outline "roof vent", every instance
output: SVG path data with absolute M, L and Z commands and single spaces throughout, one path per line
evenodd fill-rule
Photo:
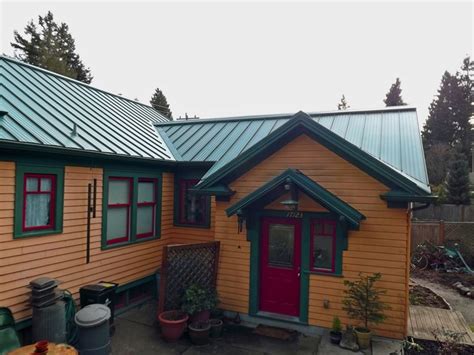
M 71 131 L 71 136 L 77 136 L 77 125 L 75 122 L 73 125 L 72 133 Z

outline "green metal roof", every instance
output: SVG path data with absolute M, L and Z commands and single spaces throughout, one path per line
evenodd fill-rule
M 415 108 L 403 106 L 371 110 L 359 111 L 353 110 L 313 113 L 309 113 L 312 119 L 363 151 L 369 154 L 422 187 L 429 192 L 424 153 Z M 216 162 L 206 175 L 208 177 L 290 120 L 294 115 L 289 113 L 279 115 L 251 116 L 215 119 L 205 119 L 169 122 L 156 124 L 158 130 L 175 152 L 175 159 L 185 161 L 209 161 Z
M 0 56 L 0 142 L 15 143 L 26 145 L 55 147 L 73 150 L 123 156 L 167 160 L 175 160 L 166 144 L 157 132 L 153 124 L 169 121 L 151 107 L 101 90 L 83 83 L 5 56 Z

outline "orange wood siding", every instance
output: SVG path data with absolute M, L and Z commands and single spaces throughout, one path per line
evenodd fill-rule
M 218 278 L 218 288 L 223 308 L 230 310 L 247 313 L 249 305 L 250 246 L 246 239 L 246 231 L 237 234 L 237 217 L 227 218 L 224 210 L 288 168 L 298 169 L 318 183 L 363 213 L 368 218 L 361 223 L 360 231 L 349 231 L 348 250 L 343 253 L 343 278 L 311 274 L 310 279 L 309 306 L 309 324 L 319 326 L 330 327 L 334 315 L 340 316 L 343 323 L 352 323 L 341 309 L 341 305 L 344 278 L 353 280 L 357 278 L 359 272 L 371 273 L 382 272 L 382 280 L 377 284 L 388 292 L 383 298 L 392 308 L 387 314 L 387 320 L 378 326 L 373 327 L 377 334 L 390 337 L 402 338 L 406 333 L 408 278 L 407 260 L 409 224 L 406 211 L 399 209 L 388 209 L 385 202 L 380 199 L 379 194 L 388 191 L 387 187 L 310 138 L 303 134 L 291 142 L 247 172 L 231 184 L 231 189 L 236 191 L 230 202 L 216 202 L 215 239 L 221 241 L 221 255 Z M 327 298 L 330 302 L 330 309 L 325 309 L 322 303 Z
M 65 167 L 64 197 L 64 225 L 62 234 L 17 239 L 13 239 L 13 223 L 15 168 L 14 162 L 0 162 L 0 305 L 10 307 L 14 313 L 17 320 L 30 316 L 30 308 L 28 304 L 29 291 L 25 286 L 34 278 L 47 275 L 62 281 L 61 288 L 68 289 L 77 297 L 79 288 L 84 285 L 104 280 L 117 282 L 123 284 L 153 274 L 161 264 L 162 247 L 171 237 L 173 222 L 173 175 L 165 173 L 163 177 L 161 239 L 101 251 L 102 199 L 102 186 L 103 174 L 101 168 L 71 167 Z M 86 265 L 86 226 L 87 186 L 95 177 L 98 182 L 97 207 L 97 218 L 91 220 L 91 262 Z

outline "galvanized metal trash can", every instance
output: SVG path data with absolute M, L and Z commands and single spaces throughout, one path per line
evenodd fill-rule
M 75 318 L 75 323 L 77 324 L 79 331 L 78 349 L 81 355 L 106 355 L 110 353 L 110 342 L 109 321 L 111 314 L 110 310 L 107 306 L 100 304 L 93 304 L 85 307 L 76 313 Z

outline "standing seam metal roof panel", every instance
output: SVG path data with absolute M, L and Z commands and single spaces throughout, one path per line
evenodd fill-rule
M 342 112 L 310 113 L 313 119 L 359 148 L 403 174 L 421 186 L 427 188 L 428 182 L 425 165 L 424 154 L 418 129 L 418 123 L 415 109 L 408 107 L 395 107 L 376 110 L 367 110 L 363 111 L 349 110 Z M 206 177 L 235 158 L 282 125 L 290 120 L 293 115 L 283 114 L 281 115 L 255 116 L 217 119 L 198 119 L 157 124 L 160 128 L 169 138 L 181 155 L 182 147 L 177 143 L 181 136 L 190 130 L 194 133 L 192 140 L 199 143 L 186 145 L 186 151 L 183 160 L 188 161 L 215 161 L 214 166 L 207 172 Z M 197 127 L 203 127 L 200 131 Z
M 115 154 L 132 157 L 141 157 L 164 160 L 176 160 L 152 124 L 169 120 L 149 106 L 112 94 L 83 83 L 4 56 L 0 56 L 0 109 L 8 112 L 0 118 L 0 140 L 5 141 L 54 146 L 100 153 Z M 72 134 L 74 127 L 77 127 L 77 135 Z M 7 100 L 14 101 L 9 104 Z

